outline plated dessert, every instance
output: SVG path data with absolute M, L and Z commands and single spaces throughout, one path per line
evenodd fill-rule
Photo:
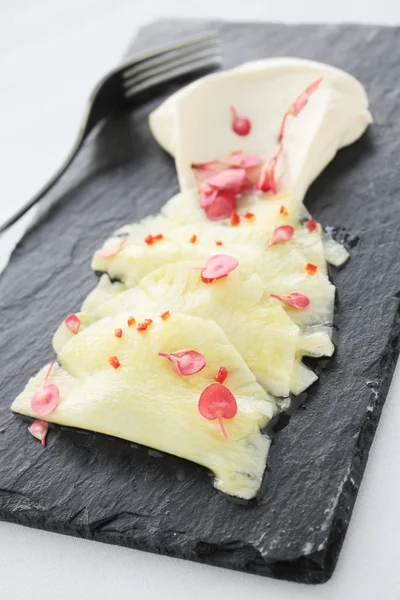
M 333 355 L 332 330 L 335 289 L 327 274 L 327 262 L 340 267 L 349 257 L 346 250 L 329 237 L 303 206 L 304 195 L 312 182 L 340 148 L 357 140 L 371 120 L 366 94 L 360 83 L 350 75 L 321 63 L 287 58 L 258 61 L 233 70 L 205 77 L 172 96 L 150 116 L 150 128 L 161 145 L 175 157 L 181 192 L 166 203 L 159 214 L 120 228 L 93 255 L 92 268 L 102 276 L 79 310 L 67 316 L 53 337 L 56 360 L 33 377 L 11 406 L 14 411 L 35 419 L 30 432 L 44 442 L 48 422 L 91 430 L 136 442 L 199 463 L 214 473 L 214 486 L 226 494 L 247 499 L 257 496 L 263 478 L 270 441 L 264 430 L 271 418 L 290 407 L 293 397 L 306 390 L 318 376 L 302 362 L 303 356 L 326 357 Z

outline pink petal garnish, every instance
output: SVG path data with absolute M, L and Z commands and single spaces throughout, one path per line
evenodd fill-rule
M 268 247 L 272 246 L 279 243 L 283 243 L 289 241 L 293 236 L 294 232 L 294 228 L 289 225 L 284 225 L 276 228 L 273 233 L 271 241 Z
M 221 255 L 216 255 L 208 259 L 202 272 L 202 276 L 206 279 L 218 279 L 226 276 L 235 269 L 236 269 L 239 264 L 238 260 L 232 256 L 220 254 Z
M 79 330 L 80 326 L 80 320 L 78 316 L 74 314 L 70 314 L 64 321 L 66 326 L 73 334 L 77 334 Z
M 300 94 L 294 102 L 289 108 L 284 115 L 282 119 L 279 133 L 278 138 L 280 142 L 283 138 L 284 134 L 287 120 L 290 115 L 296 117 L 304 108 L 307 105 L 309 97 L 313 92 L 317 90 L 323 78 L 319 78 L 308 86 L 302 94 Z
M 199 190 L 200 194 L 199 203 L 201 208 L 206 208 L 212 205 L 216 198 L 218 194 L 218 190 L 210 186 L 207 182 L 203 182 L 200 186 Z
M 305 91 L 306 94 L 311 95 L 313 92 L 317 90 L 323 79 L 321 76 L 320 78 L 316 80 L 307 87 Z
M 303 309 L 309 306 L 311 300 L 306 296 L 298 292 L 294 292 L 286 295 L 270 294 L 271 297 L 278 299 L 283 302 L 287 305 L 297 309 Z
M 245 117 L 238 115 L 236 109 L 232 106 L 230 106 L 230 110 L 232 114 L 232 129 L 237 135 L 242 136 L 246 136 L 250 133 L 251 129 L 251 123 L 249 119 Z
M 208 161 L 203 163 L 193 163 L 191 164 L 191 168 L 199 172 L 199 173 L 203 173 L 209 171 L 215 171 L 219 161 L 213 160 L 212 161 Z
M 275 171 L 278 159 L 280 155 L 283 151 L 283 146 L 281 142 L 279 142 L 277 148 L 273 157 L 268 161 L 266 166 L 261 173 L 256 184 L 256 188 L 264 192 L 272 191 L 272 193 L 277 194 L 277 184 L 275 175 Z
M 246 177 L 246 171 L 242 168 L 231 168 L 216 174 L 206 180 L 208 185 L 221 191 L 228 191 L 237 194 L 241 191 L 244 182 Z
M 236 416 L 238 409 L 236 399 L 230 390 L 220 383 L 213 383 L 204 389 L 199 398 L 198 407 L 199 412 L 205 419 L 210 420 L 218 419 L 219 425 L 223 435 L 227 441 L 228 437 L 223 422 L 223 418 L 230 419 Z
M 48 423 L 42 420 L 35 420 L 28 428 L 28 430 L 32 436 L 41 441 L 42 446 L 46 446 L 46 438 L 48 431 Z
M 217 375 L 214 378 L 215 381 L 220 384 L 223 384 L 228 376 L 228 370 L 226 367 L 222 366 L 221 366 L 218 371 Z
M 114 256 L 120 252 L 127 240 L 127 237 L 122 238 L 119 242 L 108 245 L 101 249 L 97 252 L 98 256 L 102 257 L 103 258 L 107 258 L 113 256 Z
M 59 390 L 57 386 L 53 384 L 45 384 L 42 388 L 34 394 L 31 400 L 31 407 L 34 413 L 38 415 L 47 415 L 54 411 L 57 406 L 59 399 Z
M 313 219 L 312 218 L 307 221 L 306 226 L 307 229 L 310 233 L 316 230 L 318 225 L 317 226 L 317 222 Z
M 307 104 L 309 95 L 305 92 L 299 96 L 295 101 L 293 107 L 293 115 L 296 116 L 300 113 Z
M 251 169 L 260 166 L 264 160 L 260 157 L 255 155 L 246 154 L 241 151 L 236 151 L 223 159 L 223 162 L 230 167 L 234 167 L 246 169 Z
M 170 362 L 173 369 L 181 376 L 190 376 L 202 370 L 206 365 L 205 357 L 200 353 L 194 350 L 182 350 L 170 353 L 158 352 L 159 356 L 167 358 Z
M 53 359 L 50 364 L 45 376 L 41 389 L 32 396 L 31 403 L 31 407 L 34 412 L 39 415 L 46 415 L 51 413 L 57 406 L 59 398 L 59 390 L 56 385 L 47 383 L 48 379 L 55 364 Z
M 227 192 L 218 191 L 216 196 L 214 200 L 211 204 L 204 208 L 205 213 L 207 217 L 211 220 L 216 221 L 224 219 L 229 217 L 236 208 L 236 199 L 234 194 Z
M 256 188 L 262 191 L 262 192 L 266 192 L 270 191 L 275 194 L 277 193 L 277 185 L 275 177 L 275 171 L 277 159 L 273 158 L 268 163 L 267 167 L 260 175 L 256 184 Z

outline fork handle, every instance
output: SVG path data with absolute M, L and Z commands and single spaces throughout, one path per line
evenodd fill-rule
M 64 162 L 45 185 L 37 192 L 35 196 L 28 201 L 9 217 L 0 225 L 0 234 L 14 224 L 45 196 L 48 192 L 59 180 L 66 171 L 78 153 L 85 139 L 98 123 L 112 110 L 119 108 L 119 97 L 115 93 L 116 88 L 115 84 L 115 80 L 120 77 L 120 73 L 115 73 L 106 83 L 102 82 L 93 91 L 87 103 L 86 110 L 82 119 L 80 131 L 72 149 Z
M 40 190 L 36 195 L 23 205 L 14 213 L 0 224 L 0 234 L 14 224 L 45 196 L 48 191 L 53 187 L 62 176 L 72 162 L 79 150 L 83 142 L 83 139 L 80 135 L 72 150 L 66 160 L 49 181 Z

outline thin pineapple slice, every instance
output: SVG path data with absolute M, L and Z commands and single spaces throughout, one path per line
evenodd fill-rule
M 142 260 L 146 263 L 164 250 L 169 259 L 164 262 L 183 259 L 189 256 L 200 256 L 197 245 L 214 248 L 216 241 L 220 241 L 225 245 L 246 245 L 249 250 L 250 245 L 256 246 L 260 252 L 264 252 L 276 227 L 289 224 L 296 228 L 295 234 L 289 245 L 304 256 L 306 262 L 318 265 L 321 271 L 326 273 L 326 265 L 320 227 L 311 233 L 298 221 L 308 214 L 301 206 L 296 205 L 291 194 L 280 194 L 275 197 L 262 200 L 257 196 L 248 196 L 242 200 L 240 227 L 232 227 L 228 219 L 217 223 L 208 220 L 198 203 L 197 192 L 187 192 L 174 196 L 163 208 L 163 214 L 147 218 L 140 222 L 124 226 L 105 242 L 104 248 L 118 244 L 121 240 L 121 236 L 126 236 L 123 247 L 115 256 L 103 257 L 99 251 L 93 257 L 92 267 L 97 271 L 107 271 L 114 277 L 123 277 L 123 271 L 120 267 L 121 258 L 125 257 L 128 261 L 137 263 Z M 163 239 L 149 246 L 145 241 L 146 237 L 162 233 Z M 171 248 L 168 242 L 179 245 L 181 252 L 175 247 Z M 190 242 L 194 234 L 196 238 L 196 244 Z M 157 248 L 158 252 L 148 252 Z M 243 217 L 252 214 L 251 218 Z M 281 212 L 283 207 L 285 214 Z
M 97 285 L 87 296 L 82 305 L 82 311 L 89 312 L 93 311 L 98 306 L 128 289 L 126 285 L 117 281 L 112 282 L 107 274 L 103 274 L 100 279 Z
M 86 298 L 82 306 L 82 310 L 86 311 L 90 311 L 95 307 L 127 289 L 125 285 L 118 281 L 111 281 L 108 275 L 104 274 L 100 278 L 98 283 L 94 289 Z
M 153 322 L 146 331 L 140 332 L 134 327 L 127 327 L 128 313 L 121 313 L 112 317 L 101 319 L 69 340 L 63 347 L 58 358 L 61 365 L 52 372 L 49 382 L 59 387 L 60 399 L 57 408 L 44 418 L 50 422 L 87 429 L 115 436 L 158 449 L 198 463 L 210 469 L 215 475 L 214 487 L 226 493 L 248 499 L 256 495 L 261 484 L 270 441 L 260 430 L 276 412 L 275 400 L 266 394 L 240 356 L 219 327 L 211 321 L 174 313 L 165 322 L 157 314 L 145 313 L 138 315 L 139 319 L 150 318 Z M 224 384 L 236 397 L 239 412 L 233 419 L 223 419 L 229 440 L 224 439 L 216 422 L 206 420 L 199 414 L 197 406 L 200 394 L 213 380 L 220 366 L 228 368 L 228 377 Z M 168 360 L 159 356 L 158 352 L 170 352 L 191 348 L 203 354 L 207 362 L 205 368 L 194 375 L 182 377 L 173 370 Z M 45 367 L 28 384 L 12 405 L 13 411 L 35 418 L 30 402 L 33 394 L 41 388 L 46 371 Z M 115 370 L 108 360 L 114 354 L 122 365 Z M 114 335 L 115 328 L 123 328 L 122 338 Z
M 297 361 L 295 367 L 292 374 L 291 386 L 294 395 L 298 395 L 312 385 L 319 377 L 309 368 L 300 361 Z
M 324 252 L 325 260 L 333 266 L 339 267 L 345 264 L 349 259 L 350 255 L 346 248 L 341 244 L 328 235 L 326 235 L 323 239 Z
M 259 275 L 265 285 L 264 291 L 268 298 L 271 294 L 282 295 L 299 292 L 310 298 L 310 305 L 307 309 L 299 311 L 282 304 L 284 308 L 297 325 L 305 327 L 319 323 L 332 325 L 335 290 L 321 265 L 325 266 L 322 243 L 318 234 L 310 233 L 301 226 L 288 242 L 270 247 L 247 243 L 239 244 L 227 242 L 221 227 L 222 246 L 216 246 L 213 238 L 208 232 L 203 234 L 195 244 L 189 242 L 189 229 L 183 227 L 185 242 L 179 242 L 177 230 L 172 230 L 166 234 L 164 239 L 152 245 L 130 245 L 122 249 L 115 258 L 102 258 L 101 261 L 110 261 L 108 272 L 111 277 L 121 279 L 127 287 L 135 287 L 144 276 L 166 264 L 178 262 L 189 258 L 193 260 L 192 267 L 200 267 L 207 258 L 218 253 L 219 248 L 226 254 L 230 254 L 239 260 L 240 264 Z M 319 270 L 313 275 L 309 275 L 306 269 L 310 259 Z M 307 257 L 298 251 L 299 246 L 309 252 Z M 302 245 L 302 240 L 307 240 L 307 244 Z
M 284 274 L 280 277 L 276 277 L 266 283 L 266 293 L 284 296 L 294 292 L 298 292 L 308 297 L 310 302 L 309 306 L 300 310 L 287 305 L 285 302 L 279 299 L 271 298 L 270 302 L 274 304 L 279 304 L 283 305 L 287 313 L 295 323 L 305 330 L 309 327 L 314 325 L 321 324 L 328 327 L 332 326 L 334 310 L 335 294 L 335 287 L 331 284 L 326 276 L 317 272 L 315 275 L 309 275 L 305 272 L 297 274 L 289 275 Z
M 321 326 L 321 329 L 317 331 L 312 331 L 312 327 L 310 332 L 298 337 L 298 355 L 301 356 L 305 355 L 316 358 L 329 357 L 333 355 L 335 349 L 331 339 L 331 332 L 330 328 L 323 329 Z
M 203 283 L 198 270 L 193 270 L 190 262 L 178 262 L 161 268 L 142 279 L 139 286 L 113 296 L 107 301 L 94 308 L 91 313 L 77 313 L 82 323 L 81 331 L 97 319 L 127 311 L 136 317 L 138 311 L 153 310 L 161 314 L 166 311 L 177 312 L 214 320 L 223 330 L 231 342 L 237 349 L 262 386 L 272 394 L 283 397 L 289 395 L 291 375 L 299 346 L 298 341 L 299 329 L 280 306 L 272 306 L 268 307 L 263 305 L 263 283 L 258 276 L 240 267 L 225 278 L 215 281 L 210 285 Z M 61 354 L 66 339 L 74 336 L 63 322 L 53 338 L 53 345 L 57 353 Z
M 321 336 L 308 336 L 303 342 L 305 352 L 300 352 L 299 330 L 281 306 L 271 304 L 266 307 L 264 299 L 264 284 L 257 275 L 240 266 L 227 277 L 216 281 L 209 285 L 202 282 L 198 271 L 192 269 L 192 263 L 183 261 L 162 267 L 142 279 L 138 287 L 129 289 L 122 293 L 110 296 L 109 300 L 92 309 L 91 316 L 84 313 L 78 314 L 82 323 L 89 324 L 96 319 L 126 311 L 135 314 L 137 310 L 150 309 L 161 313 L 168 310 L 212 319 L 220 325 L 231 342 L 238 350 L 262 386 L 275 396 L 286 397 L 292 391 L 291 387 L 292 374 L 295 364 L 304 354 L 319 355 L 324 346 L 331 355 L 331 347 L 325 339 L 321 343 Z M 62 323 L 54 338 L 53 343 L 56 352 L 60 352 L 66 336 L 73 336 Z
M 130 287 L 136 285 L 142 277 L 164 265 L 184 260 L 204 260 L 218 253 L 230 254 L 234 256 L 243 264 L 256 271 L 263 279 L 268 280 L 276 274 L 302 272 L 308 263 L 316 265 L 321 273 L 326 274 L 326 266 L 322 241 L 318 234 L 312 234 L 305 232 L 303 227 L 296 229 L 292 239 L 285 243 L 269 247 L 272 238 L 273 228 L 269 230 L 254 227 L 244 228 L 222 227 L 216 230 L 212 228 L 202 231 L 186 226 L 165 232 L 162 239 L 150 244 L 143 241 L 137 244 L 132 243 L 125 246 L 114 256 L 103 257 L 99 252 L 94 255 L 92 266 L 97 271 L 107 272 L 112 279 L 120 280 Z M 192 241 L 192 234 L 196 235 L 195 242 Z

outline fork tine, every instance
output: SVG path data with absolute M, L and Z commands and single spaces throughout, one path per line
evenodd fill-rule
M 171 50 L 162 54 L 157 54 L 157 55 L 125 69 L 122 74 L 123 77 L 126 81 L 155 66 L 170 62 L 181 57 L 193 55 L 199 53 L 199 54 L 207 50 L 213 50 L 218 53 L 220 49 L 220 44 L 218 38 L 208 38 L 198 43 Z
M 148 89 L 178 77 L 193 73 L 197 71 L 201 71 L 209 68 L 221 66 L 222 60 L 220 56 L 214 54 L 214 55 L 202 58 L 193 59 L 182 61 L 178 64 L 170 64 L 158 73 L 147 78 L 142 78 L 140 82 L 133 82 L 131 87 L 127 88 L 125 91 L 125 97 L 128 99 Z
M 134 87 L 143 82 L 151 79 L 156 76 L 165 74 L 185 66 L 202 61 L 215 60 L 219 58 L 219 54 L 216 53 L 215 50 L 210 49 L 200 52 L 196 52 L 191 55 L 182 57 L 178 56 L 175 60 L 163 60 L 161 64 L 157 64 L 153 67 L 149 68 L 135 76 L 132 77 L 124 81 L 125 96 L 127 92 Z
M 208 40 L 218 40 L 218 32 L 214 30 L 207 30 L 196 36 L 182 39 L 174 43 L 165 46 L 161 46 L 151 51 L 135 56 L 132 66 L 132 61 L 127 61 L 126 65 L 120 65 L 127 71 L 132 68 L 141 63 L 176 50 L 193 47 Z

